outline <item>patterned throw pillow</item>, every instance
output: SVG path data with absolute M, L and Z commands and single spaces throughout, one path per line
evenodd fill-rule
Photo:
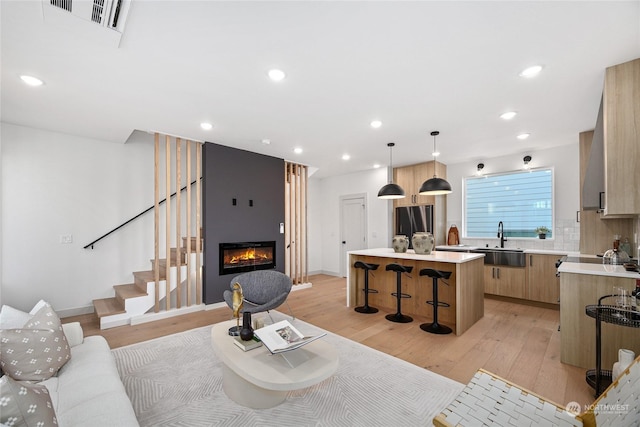
M 57 420 L 51 399 L 48 391 L 44 385 L 31 384 L 27 383 L 19 383 L 4 375 L 0 380 L 0 422 L 4 426 L 14 426 L 18 425 L 35 426 L 52 426 L 57 425 Z
M 5 373 L 16 380 L 40 381 L 45 380 L 56 374 L 59 369 L 69 360 L 71 355 L 69 346 L 63 331 L 59 318 L 49 305 L 44 305 L 21 329 L 8 329 L 0 330 L 0 366 Z

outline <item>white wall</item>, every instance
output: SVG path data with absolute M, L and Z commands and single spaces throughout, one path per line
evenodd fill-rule
M 367 216 L 368 248 L 390 247 L 391 217 L 392 202 L 378 199 L 377 194 L 380 188 L 387 183 L 387 168 L 379 168 L 356 173 L 321 179 L 310 178 L 309 183 L 308 219 L 309 223 L 309 272 L 314 273 L 324 273 L 334 275 L 340 275 L 341 250 L 340 229 L 340 197 L 349 195 L 367 193 Z
M 132 271 L 150 270 L 153 253 L 153 213 L 149 214 L 126 226 L 91 249 L 82 249 L 85 245 L 153 204 L 153 144 L 148 140 L 118 144 L 2 123 L 1 133 L 2 175 L 2 262 L 0 303 L 11 305 L 27 311 L 42 297 L 63 315 L 91 312 L 92 299 L 114 296 L 113 285 L 133 282 Z M 60 244 L 62 234 L 72 234 L 73 244 Z
M 0 182 L 0 303 L 2 300 L 2 276 L 3 266 L 2 247 L 3 237 L 2 229 L 3 231 L 2 225 L 3 223 L 2 219 L 3 215 L 3 208 L 2 210 L 3 202 L 3 193 L 2 189 L 4 186 Z M 2 130 L 3 125 L 0 121 L 0 177 L 2 177 L 2 170 L 3 172 L 2 163 Z
M 462 184 L 465 177 L 475 175 L 478 163 L 485 163 L 483 172 L 487 174 L 518 170 L 522 169 L 524 155 L 528 154 L 533 158 L 529 165 L 533 168 L 544 167 L 554 167 L 555 201 L 555 221 L 554 238 L 545 241 L 537 239 L 515 239 L 506 243 L 505 247 L 520 247 L 534 249 L 552 249 L 574 251 L 579 251 L 579 225 L 576 221 L 576 212 L 580 209 L 579 180 L 579 147 L 577 137 L 575 142 L 571 142 L 566 145 L 544 150 L 523 152 L 522 155 L 513 155 L 456 164 L 447 166 L 447 178 L 451 185 L 453 192 L 447 196 L 447 229 L 453 224 L 457 225 L 462 237 L 462 220 L 463 216 L 462 207 Z M 488 244 L 493 247 L 499 239 L 460 239 L 465 243 L 476 245 Z

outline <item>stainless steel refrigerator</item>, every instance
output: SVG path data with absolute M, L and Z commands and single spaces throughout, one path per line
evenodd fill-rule
M 409 248 L 412 248 L 411 239 L 414 232 L 429 232 L 433 234 L 433 205 L 422 205 L 420 206 L 397 207 L 395 211 L 395 233 L 396 235 L 400 234 L 405 235 L 409 238 Z

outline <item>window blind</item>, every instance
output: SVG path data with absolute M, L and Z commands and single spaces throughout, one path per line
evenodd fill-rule
M 553 170 L 549 168 L 505 173 L 486 176 L 465 178 L 465 237 L 496 237 L 497 233 L 498 222 L 503 220 L 505 236 L 518 237 L 537 237 L 536 228 L 540 226 L 544 226 L 553 231 Z M 551 230 L 546 237 L 552 237 Z

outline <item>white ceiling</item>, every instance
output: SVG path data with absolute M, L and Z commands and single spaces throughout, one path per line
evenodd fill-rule
M 429 132 L 439 129 L 438 146 L 442 162 L 484 161 L 493 156 L 533 152 L 538 149 L 577 142 L 577 133 L 594 127 L 606 67 L 640 57 L 640 1 L 466 2 L 385 2 L 157 1 L 133 0 L 119 47 L 100 34 L 111 31 L 87 22 L 70 26 L 44 19 L 41 1 L 1 1 L 2 64 L 1 118 L 4 122 L 124 143 L 134 130 L 155 130 L 198 140 L 203 140 L 292 160 L 319 168 L 317 178 L 372 168 L 374 162 L 389 163 L 388 141 L 397 143 L 392 156 L 396 166 L 430 160 L 433 140 Z M 40 88 L 29 88 L 17 78 L 22 74 L 32 74 L 46 81 Z M 533 64 L 545 65 L 537 79 L 523 79 L 518 72 Z M 265 75 L 273 67 L 284 69 L 288 78 L 277 84 Z M 507 123 L 497 116 L 511 109 L 520 114 Z M 516 134 L 526 131 L 532 134 L 527 141 L 516 140 Z M 198 124 L 209 120 L 215 128 L 204 132 Z M 384 126 L 373 130 L 368 123 L 379 118 Z M 295 145 L 305 149 L 302 155 L 292 153 Z M 341 161 L 342 153 L 350 153 L 351 161 Z

